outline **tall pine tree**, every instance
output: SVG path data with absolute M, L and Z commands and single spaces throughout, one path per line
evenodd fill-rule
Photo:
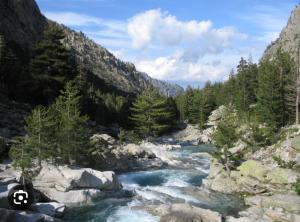
M 57 113 L 58 121 L 58 127 L 56 134 L 58 151 L 62 157 L 62 161 L 66 163 L 72 163 L 77 162 L 81 154 L 85 154 L 87 150 L 86 149 L 89 143 L 89 135 L 87 127 L 87 123 L 88 117 L 81 115 L 80 108 L 80 100 L 79 91 L 76 86 L 74 82 L 71 81 L 66 84 L 65 90 L 62 91 L 60 96 L 56 100 L 53 106 Z
M 55 98 L 59 95 L 60 90 L 64 87 L 65 82 L 73 78 L 75 73 L 72 68 L 70 59 L 71 59 L 70 53 L 62 43 L 62 41 L 65 37 L 64 31 L 56 24 L 50 23 L 44 33 L 43 39 L 36 45 L 34 56 L 31 62 L 31 73 L 33 80 L 32 89 L 34 94 L 35 93 L 39 100 L 38 103 L 47 104 L 53 102 Z
M 167 98 L 163 97 L 156 89 L 152 88 L 145 90 L 142 94 L 138 96 L 136 100 L 131 107 L 132 115 L 130 118 L 133 122 L 135 126 L 135 128 L 142 136 L 146 137 L 155 136 L 159 135 L 168 129 L 169 129 L 172 123 L 170 120 L 174 114 L 170 111 L 168 102 Z

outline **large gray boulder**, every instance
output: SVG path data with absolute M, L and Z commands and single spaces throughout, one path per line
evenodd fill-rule
M 0 222 L 62 222 L 62 220 L 43 214 L 39 213 L 31 213 L 23 211 L 17 211 L 4 209 L 0 208 Z
M 111 191 L 119 191 L 122 187 L 116 176 L 114 172 L 110 171 L 101 172 L 90 168 L 72 168 L 68 166 L 56 166 L 44 164 L 41 170 L 34 180 L 33 183 L 34 188 L 38 190 L 51 200 L 69 205 L 78 205 L 90 203 L 96 199 L 105 196 L 105 193 Z
M 114 172 L 110 171 L 101 172 L 90 168 L 71 168 L 67 166 L 58 166 L 48 165 L 44 164 L 39 174 L 35 178 L 33 182 L 34 187 L 39 190 L 40 189 L 45 190 L 43 189 L 53 188 L 59 191 L 66 192 L 75 189 L 88 189 L 111 190 L 120 190 L 121 186 Z
M 106 197 L 105 193 L 101 191 L 98 189 L 84 189 L 72 190 L 64 192 L 65 191 L 59 191 L 54 188 L 42 188 L 41 191 L 44 195 L 50 199 L 50 200 L 65 204 L 65 205 L 70 206 L 77 206 L 89 204 L 100 198 L 102 198 Z

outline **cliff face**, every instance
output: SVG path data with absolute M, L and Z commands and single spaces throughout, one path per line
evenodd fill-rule
M 280 47 L 285 51 L 290 53 L 293 58 L 297 61 L 297 58 L 298 46 L 300 42 L 300 5 L 298 5 L 294 10 L 291 15 L 286 26 L 287 27 L 284 27 L 278 39 L 274 42 L 269 45 L 265 51 L 262 57 L 262 61 L 263 60 L 271 59 L 274 56 L 276 52 Z
M 90 79 L 100 87 L 104 85 L 123 94 L 135 94 L 147 87 L 153 85 L 161 90 L 159 91 L 166 93 L 165 86 L 167 85 L 169 89 L 169 95 L 173 96 L 183 91 L 181 87 L 177 86 L 153 79 L 144 73 L 138 72 L 133 64 L 122 62 L 107 50 L 86 37 L 81 33 L 76 32 L 66 27 L 62 26 L 67 35 L 64 41 L 67 47 L 71 49 L 75 56 L 78 66 L 89 74 Z M 37 5 L 34 0 L 0 0 L 0 34 L 2 33 L 8 41 L 12 41 L 22 48 L 26 51 L 31 49 L 34 44 L 41 38 L 43 31 L 47 24 L 52 21 L 47 20 L 41 13 Z
M 34 0 L 0 0 L 0 33 L 4 35 L 8 41 L 13 41 L 19 44 L 24 49 L 32 46 L 41 38 L 44 28 L 47 23 L 46 18 L 41 14 L 39 9 L 37 5 Z

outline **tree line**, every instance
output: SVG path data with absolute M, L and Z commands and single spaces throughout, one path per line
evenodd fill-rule
M 189 86 L 184 94 L 175 99 L 180 113 L 181 119 L 193 124 L 198 124 L 200 128 L 205 128 L 205 124 L 211 111 L 217 107 L 231 104 L 237 112 L 240 119 L 244 119 L 250 122 L 258 122 L 267 126 L 275 133 L 285 126 L 290 124 L 295 123 L 296 115 L 297 76 L 295 63 L 289 54 L 279 49 L 272 60 L 262 61 L 258 64 L 253 63 L 251 57 L 247 61 L 242 57 L 236 69 L 236 73 L 232 70 L 229 75 L 228 80 L 223 83 L 215 83 L 207 82 L 202 89 L 194 89 Z

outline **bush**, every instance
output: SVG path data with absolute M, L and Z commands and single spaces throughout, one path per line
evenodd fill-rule
M 300 178 L 299 176 L 295 184 L 294 185 L 294 189 L 297 194 L 300 195 Z
M 292 169 L 295 166 L 296 162 L 297 161 L 284 161 L 283 158 L 282 160 L 280 156 L 273 156 L 273 160 L 277 163 L 279 167 L 288 169 Z

